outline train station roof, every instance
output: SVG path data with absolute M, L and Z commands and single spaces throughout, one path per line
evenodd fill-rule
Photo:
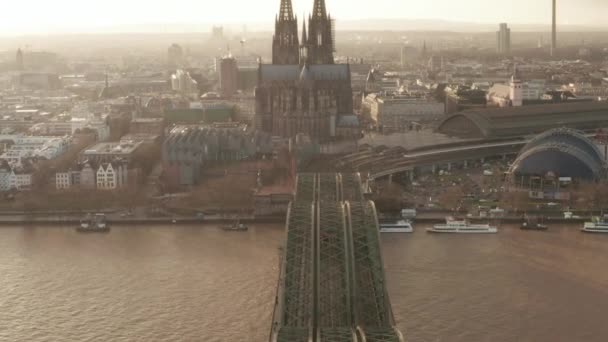
M 445 134 L 465 138 L 471 138 L 494 139 L 522 137 L 540 133 L 553 128 L 568 127 L 580 130 L 594 130 L 600 127 L 608 127 L 608 102 L 577 102 L 533 105 L 519 107 L 485 108 L 465 111 L 454 114 L 443 120 L 437 131 Z

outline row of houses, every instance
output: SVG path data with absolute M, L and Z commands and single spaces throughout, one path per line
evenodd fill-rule
M 25 172 L 17 171 L 12 169 L 6 170 L 2 169 L 0 172 L 0 191 L 19 190 L 25 190 L 30 188 L 32 184 L 32 172 Z
M 32 184 L 32 178 L 33 172 L 31 168 L 23 167 L 11 167 L 7 162 L 3 162 L 0 166 L 0 191 L 19 190 L 25 190 L 30 188 Z
M 97 163 L 87 161 L 79 164 L 73 169 L 62 172 L 56 172 L 55 177 L 56 189 L 61 190 L 76 188 L 92 190 L 114 190 L 124 188 L 132 184 L 136 181 L 138 172 L 137 169 L 129 170 L 128 165 L 124 160 L 117 160 L 112 162 L 95 164 Z

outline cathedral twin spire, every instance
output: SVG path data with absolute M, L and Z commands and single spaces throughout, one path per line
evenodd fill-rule
M 324 0 L 315 0 L 314 3 L 313 8 L 313 12 L 312 16 L 318 18 L 327 18 L 326 6 Z
M 281 0 L 280 9 L 275 25 L 275 33 L 273 39 L 273 64 L 295 64 L 307 62 L 313 64 L 334 64 L 333 58 L 334 44 L 333 27 L 331 19 L 327 14 L 325 0 L 314 0 L 313 11 L 309 17 L 308 33 L 305 22 L 303 23 L 301 43 L 298 41 L 297 26 L 297 19 L 293 13 L 293 9 L 291 0 Z
M 284 21 L 294 20 L 294 17 L 292 4 L 291 0 L 281 0 L 280 10 L 279 15 L 280 20 L 286 20 Z
M 294 15 L 291 0 L 281 0 L 280 9 L 279 14 L 275 22 L 275 33 L 273 37 L 273 55 L 272 60 L 273 64 L 299 64 L 299 47 L 298 34 L 297 19 Z

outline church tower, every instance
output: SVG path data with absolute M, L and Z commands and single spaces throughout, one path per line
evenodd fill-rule
M 509 95 L 511 102 L 511 106 L 518 107 L 523 105 L 523 85 L 518 73 L 517 66 L 515 66 L 513 75 L 510 82 L 510 95 Z
M 281 0 L 279 16 L 275 19 L 275 33 L 273 37 L 273 51 L 272 64 L 298 64 L 299 62 L 300 48 L 298 38 L 298 30 L 297 19 L 294 15 L 291 0 Z
M 334 50 L 334 45 L 333 24 L 330 15 L 327 14 L 325 0 L 315 0 L 314 2 L 313 11 L 309 18 L 308 32 L 307 57 L 310 64 L 334 64 L 334 58 L 333 54 Z

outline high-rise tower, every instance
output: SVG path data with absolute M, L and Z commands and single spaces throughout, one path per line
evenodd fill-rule
M 553 56 L 557 47 L 557 27 L 556 18 L 557 14 L 556 9 L 556 0 L 552 0 L 552 32 L 551 51 L 551 55 Z
M 315 0 L 314 2 L 313 11 L 309 18 L 308 33 L 308 41 L 306 45 L 307 49 L 307 61 L 311 64 L 334 64 L 334 55 L 333 57 L 334 47 L 333 24 L 330 15 L 327 14 L 325 0 Z
M 499 31 L 497 31 L 497 52 L 500 54 L 507 54 L 510 52 L 511 46 L 511 41 L 510 37 L 511 31 L 507 24 L 502 22 L 499 26 Z
M 22 50 L 20 48 L 17 50 L 16 57 L 16 66 L 17 70 L 22 71 L 23 71 L 24 67 L 24 58 Z
M 294 15 L 291 0 L 281 0 L 280 9 L 279 14 L 275 21 L 275 33 L 273 37 L 273 56 L 272 60 L 273 64 L 298 64 L 300 52 L 299 49 L 297 19 Z

